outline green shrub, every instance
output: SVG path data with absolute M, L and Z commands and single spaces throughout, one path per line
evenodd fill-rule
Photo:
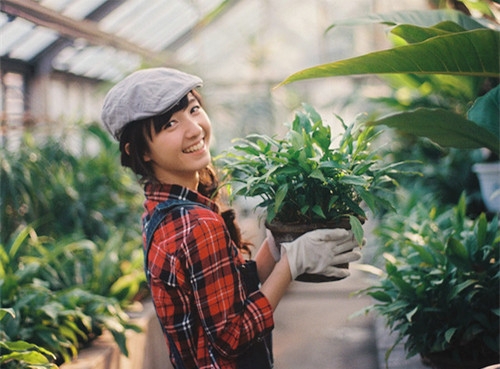
M 377 228 L 377 234 L 385 247 L 386 266 L 382 278 L 373 286 L 363 291 L 377 301 L 370 309 L 374 310 L 385 319 L 391 330 L 397 333 L 398 342 L 404 341 L 408 357 L 418 354 L 426 355 L 446 351 L 458 362 L 494 356 L 498 359 L 499 349 L 499 287 L 500 279 L 499 266 L 500 234 L 497 215 L 489 222 L 484 213 L 474 220 L 467 218 L 465 210 L 465 194 L 456 207 L 444 210 L 426 203 L 422 199 L 408 208 L 408 217 L 391 213 Z
M 140 222 L 142 194 L 135 180 L 120 168 L 116 144 L 99 126 L 79 127 L 77 131 L 59 138 L 51 137 L 35 140 L 33 135 L 26 135 L 15 150 L 1 149 L 0 198 L 1 230 L 0 245 L 0 288 L 2 292 L 2 313 L 0 319 L 0 334 L 3 344 L 0 348 L 0 359 L 6 368 L 31 367 L 53 367 L 54 357 L 56 363 L 71 360 L 78 350 L 107 329 L 112 333 L 122 352 L 126 355 L 125 330 L 138 328 L 129 324 L 122 309 L 145 290 Z
M 137 229 L 140 219 L 142 197 L 140 189 L 134 178 L 121 169 L 116 144 L 101 128 L 96 125 L 88 127 L 81 127 L 75 132 L 67 133 L 61 137 L 34 138 L 33 134 L 25 134 L 17 150 L 9 150 L 5 147 L 0 149 L 1 160 L 0 175 L 0 215 L 2 221 L 0 227 L 1 242 L 6 242 L 19 226 L 36 222 L 37 233 L 56 237 L 76 234 L 92 240 L 108 238 L 118 226 L 122 230 Z
M 119 303 L 115 298 L 98 295 L 84 289 L 85 283 L 77 283 L 80 278 L 84 282 L 88 273 L 84 271 L 91 267 L 93 246 L 89 240 L 62 245 L 59 250 L 69 259 L 61 264 L 47 258 L 47 254 L 57 260 L 57 252 L 46 249 L 32 228 L 27 226 L 8 245 L 0 245 L 1 268 L 0 273 L 0 286 L 2 293 L 2 309 L 9 309 L 10 314 L 4 314 L 0 322 L 0 337 L 7 342 L 25 341 L 43 348 L 52 353 L 59 362 L 72 360 L 79 348 L 101 334 L 104 327 L 111 332 L 123 353 L 127 353 L 125 342 L 125 329 L 138 329 L 127 322 L 127 316 L 122 310 Z

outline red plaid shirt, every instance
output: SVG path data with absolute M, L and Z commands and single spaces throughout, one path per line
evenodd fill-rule
M 188 208 L 178 207 L 171 211 L 157 229 L 152 240 L 149 256 L 148 268 L 151 274 L 151 291 L 153 300 L 160 322 L 172 338 L 184 362 L 185 368 L 236 368 L 236 357 L 247 348 L 251 342 L 268 334 L 272 330 L 274 325 L 271 306 L 260 290 L 247 295 L 239 268 L 245 261 L 231 240 L 228 231 L 216 205 L 205 197 L 186 188 L 174 185 L 155 185 L 147 184 L 145 188 L 145 214 L 152 215 L 156 205 L 168 199 L 185 199 L 208 205 L 213 211 L 200 207 Z M 169 358 L 174 362 L 172 353 Z

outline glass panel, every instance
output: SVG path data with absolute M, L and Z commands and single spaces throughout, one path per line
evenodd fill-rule
M 34 26 L 32 23 L 20 18 L 17 18 L 11 22 L 6 24 L 2 29 L 0 34 L 0 38 L 3 42 L 0 42 L 0 55 L 5 55 L 9 53 L 12 47 L 23 40 L 32 30 Z
M 63 12 L 62 14 L 69 17 L 80 20 L 85 18 L 86 16 L 105 2 L 105 0 L 77 0 L 69 4 Z
M 41 27 L 37 27 L 33 31 L 28 38 L 14 47 L 13 48 L 9 55 L 11 58 L 24 60 L 26 61 L 30 60 L 41 52 L 45 48 L 54 42 L 58 37 L 57 33 L 53 31 Z
M 49 8 L 58 12 L 60 12 L 75 0 L 41 0 L 43 1 L 39 1 L 42 6 Z

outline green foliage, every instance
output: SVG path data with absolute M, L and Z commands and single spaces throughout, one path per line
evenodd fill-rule
M 348 25 L 365 24 L 369 22 L 379 22 L 394 26 L 390 33 L 400 43 L 393 48 L 313 67 L 294 73 L 280 84 L 285 84 L 304 79 L 363 74 L 376 74 L 390 76 L 393 82 L 397 80 L 409 87 L 418 87 L 423 96 L 436 89 L 463 102 L 458 105 L 441 107 L 450 110 L 433 109 L 432 104 L 437 103 L 427 99 L 427 103 L 431 102 L 431 109 L 421 105 L 419 109 L 396 113 L 371 121 L 372 125 L 386 125 L 429 138 L 444 146 L 463 148 L 476 148 L 485 147 L 499 155 L 498 134 L 498 126 L 492 131 L 490 126 L 481 121 L 466 118 L 467 105 L 471 105 L 481 92 L 480 88 L 487 79 L 494 79 L 493 86 L 498 83 L 500 72 L 498 60 L 500 41 L 500 34 L 497 25 L 491 23 L 487 26 L 459 12 L 447 10 L 421 12 L 411 11 L 366 17 L 343 23 Z M 429 26 L 431 20 L 436 23 Z
M 112 333 L 122 352 L 126 355 L 125 334 L 127 329 L 138 329 L 129 323 L 122 309 L 145 289 L 140 221 L 142 197 L 135 180 L 120 170 L 116 146 L 107 133 L 97 126 L 78 128 L 75 137 L 68 135 L 57 139 L 53 137 L 35 140 L 32 135 L 26 135 L 16 150 L 2 148 L 0 185 L 1 197 L 0 287 L 2 292 L 2 313 L 0 317 L 0 337 L 5 344 L 2 348 L 2 358 L 7 368 L 53 367 L 53 356 L 57 358 L 56 363 L 71 360 L 78 350 L 106 329 Z
M 23 341 L 8 342 L 0 341 L 0 363 L 4 369 L 43 369 L 41 368 L 50 369 L 54 369 L 58 366 L 54 364 L 49 360 L 54 360 L 55 356 L 49 351 L 36 345 Z M 0 309 L 1 311 L 5 309 Z
M 17 149 L 11 151 L 6 147 L 0 148 L 1 171 L 0 176 L 0 215 L 2 221 L 0 227 L 1 242 L 6 242 L 19 226 L 36 222 L 37 231 L 42 234 L 57 237 L 77 233 L 90 240 L 105 239 L 112 234 L 117 224 L 126 229 L 134 229 L 139 223 L 139 213 L 131 211 L 131 207 L 140 210 L 141 200 L 136 181 L 120 169 L 116 145 L 101 127 L 95 126 L 81 127 L 71 134 L 60 137 L 35 138 L 31 133 L 24 136 Z
M 69 361 L 74 357 L 81 346 L 101 334 L 104 328 L 111 331 L 123 353 L 127 353 L 125 342 L 125 329 L 138 329 L 127 322 L 127 317 L 123 312 L 117 300 L 111 297 L 104 297 L 83 289 L 92 269 L 92 253 L 96 247 L 89 241 L 83 241 L 70 244 L 62 244 L 54 249 L 50 244 L 43 243 L 31 227 L 25 227 L 8 245 L 0 245 L 1 268 L 0 273 L 0 287 L 2 291 L 2 308 L 5 313 L 0 318 L 0 337 L 7 342 L 24 341 L 37 345 L 49 351 L 61 361 Z
M 373 129 L 365 127 L 360 123 L 347 126 L 341 121 L 344 131 L 337 148 L 332 148 L 331 128 L 323 122 L 319 114 L 310 105 L 304 105 L 304 111 L 297 112 L 285 137 L 280 139 L 262 135 L 251 135 L 244 139 L 240 139 L 233 148 L 218 158 L 218 163 L 232 188 L 232 196 L 260 197 L 261 201 L 258 206 L 267 209 L 267 221 L 311 223 L 341 218 L 352 214 L 351 221 L 358 225 L 353 229 L 360 230 L 359 218 L 365 218 L 366 214 L 359 204 L 363 201 L 375 212 L 392 206 L 384 199 L 383 192 L 395 183 L 394 178 L 399 173 L 398 168 L 400 164 L 383 165 L 378 159 L 376 152 L 369 149 L 371 143 L 377 136 Z
M 476 175 L 471 171 L 471 167 L 483 158 L 482 152 L 478 150 L 469 151 L 451 148 L 446 150 L 427 139 L 419 138 L 411 135 L 401 134 L 396 136 L 392 136 L 388 144 L 383 147 L 381 155 L 388 161 L 411 161 L 407 165 L 407 170 L 417 171 L 423 174 L 419 177 L 404 177 L 400 179 L 398 190 L 406 189 L 406 199 L 410 196 L 425 197 L 432 193 L 434 203 L 451 207 L 455 205 L 463 192 L 467 192 L 468 215 L 477 215 L 485 210 Z M 394 198 L 393 203 L 398 203 L 398 213 L 401 214 L 406 202 L 399 198 Z
M 408 357 L 418 354 L 426 355 L 432 353 L 446 351 L 457 361 L 484 358 L 492 355 L 498 358 L 499 350 L 499 287 L 500 279 L 499 268 L 500 232 L 496 215 L 490 222 L 483 213 L 475 220 L 467 219 L 464 194 L 455 208 L 445 210 L 434 206 L 424 198 L 414 201 L 400 214 L 388 214 L 376 231 L 379 238 L 385 245 L 386 273 L 376 284 L 362 292 L 373 297 L 377 302 L 370 308 L 383 316 L 390 328 L 398 334 L 398 342 L 404 341 Z
M 455 147 L 465 149 L 472 149 L 484 147 L 490 148 L 496 152 L 498 151 L 498 143 L 499 137 L 494 135 L 486 129 L 469 120 L 443 109 L 436 109 L 420 108 L 415 110 L 398 113 L 381 118 L 371 124 L 383 125 L 403 131 L 418 136 L 425 136 L 440 145 L 446 147 Z

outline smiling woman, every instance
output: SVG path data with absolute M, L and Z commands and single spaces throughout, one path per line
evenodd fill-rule
M 133 73 L 110 90 L 105 99 L 102 116 L 106 128 L 120 143 L 122 164 L 135 172 L 143 184 L 146 199 L 143 227 L 145 270 L 156 311 L 170 351 L 170 358 L 175 368 L 227 368 L 264 369 L 273 367 L 271 332 L 274 326 L 273 313 L 291 281 L 298 275 L 307 272 L 323 273 L 330 276 L 346 276 L 347 272 L 337 266 L 361 258 L 352 231 L 341 229 L 326 229 L 309 232 L 294 241 L 282 244 L 281 257 L 271 234 L 264 242 L 253 261 L 242 257 L 249 252 L 248 244 L 242 240 L 231 209 L 222 212 L 217 195 L 218 184 L 208 148 L 211 135 L 211 123 L 202 106 L 200 95 L 196 90 L 202 83 L 200 78 L 173 69 L 155 68 Z
M 201 106 L 199 95 L 195 92 L 190 92 L 168 112 L 157 117 L 138 120 L 124 127 L 122 135 L 122 164 L 131 168 L 138 167 L 144 168 L 145 172 L 141 174 L 144 180 L 174 183 L 196 190 L 199 181 L 198 172 L 207 167 L 211 159 L 209 150 L 205 143 L 209 141 L 211 133 L 211 126 L 207 115 Z M 138 132 L 142 136 L 140 140 L 141 144 L 140 150 L 132 148 L 135 141 L 130 138 L 137 137 Z M 130 159 L 131 153 L 135 153 L 134 160 Z

